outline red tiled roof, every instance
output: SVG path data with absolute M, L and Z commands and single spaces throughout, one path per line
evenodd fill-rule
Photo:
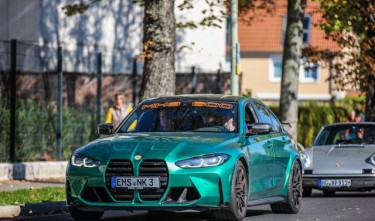
M 283 18 L 287 13 L 287 0 L 277 0 L 275 10 L 270 14 L 255 18 L 250 24 L 244 21 L 239 21 L 238 28 L 239 36 L 239 40 L 242 52 L 282 52 L 282 28 Z M 317 25 L 322 16 L 317 10 L 319 7 L 318 3 L 308 1 L 305 11 L 305 14 L 310 14 L 312 19 L 310 42 L 312 46 L 322 49 L 339 50 L 338 46 L 333 40 L 326 39 L 325 34 Z M 243 16 L 245 19 L 252 15 L 249 13 Z

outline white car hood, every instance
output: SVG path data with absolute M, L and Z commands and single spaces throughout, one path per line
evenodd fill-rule
M 362 170 L 369 164 L 365 160 L 371 156 L 375 151 L 375 145 L 329 145 L 325 146 L 317 146 L 313 147 L 313 173 L 316 174 L 362 174 Z

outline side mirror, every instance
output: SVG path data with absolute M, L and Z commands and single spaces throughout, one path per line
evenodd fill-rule
M 248 131 L 247 135 L 256 134 L 267 134 L 271 132 L 272 130 L 272 126 L 270 124 L 266 123 L 256 123 L 246 126 L 248 127 Z
M 114 124 L 112 123 L 102 123 L 97 126 L 97 130 L 98 134 L 103 135 L 108 135 L 112 134 L 114 128 Z

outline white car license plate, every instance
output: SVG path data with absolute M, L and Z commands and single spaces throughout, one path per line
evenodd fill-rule
M 322 187 L 350 187 L 351 185 L 351 180 L 349 179 L 323 179 L 319 180 L 319 186 Z
M 153 188 L 159 188 L 160 186 L 160 181 L 159 177 L 119 177 L 113 176 L 112 179 L 112 188 L 123 188 L 134 189 Z

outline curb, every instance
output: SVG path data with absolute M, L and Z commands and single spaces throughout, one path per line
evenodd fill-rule
M 12 163 L 0 163 L 0 181 L 15 180 L 27 180 L 32 181 L 53 180 L 58 180 L 65 179 L 65 175 L 68 161 L 53 161 L 55 162 L 49 161 L 51 162 L 34 162 Z
M 66 201 L 60 201 L 58 202 L 41 203 L 31 204 L 16 205 L 8 206 L 0 206 L 0 219 L 9 218 L 15 218 L 21 216 L 39 215 L 42 214 L 50 214 L 59 213 L 67 211 L 66 205 Z

